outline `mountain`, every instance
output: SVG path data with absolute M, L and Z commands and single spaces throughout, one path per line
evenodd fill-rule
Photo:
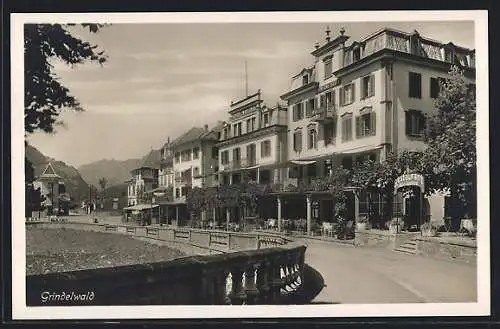
M 84 199 L 88 196 L 88 185 L 82 177 L 77 169 L 71 166 L 66 165 L 64 162 L 55 160 L 45 156 L 38 149 L 28 144 L 25 149 L 25 156 L 32 164 L 34 168 L 34 172 L 35 176 L 40 175 L 50 161 L 57 174 L 61 176 L 66 186 L 66 190 L 75 201 L 80 201 Z
M 130 171 L 142 165 L 152 166 L 158 164 L 160 150 L 152 150 L 141 159 L 116 160 L 114 159 L 105 159 L 79 166 L 78 169 L 85 181 L 95 186 L 99 187 L 98 180 L 104 176 L 107 180 L 107 186 L 110 187 L 117 185 L 121 185 L 126 181 L 131 178 Z

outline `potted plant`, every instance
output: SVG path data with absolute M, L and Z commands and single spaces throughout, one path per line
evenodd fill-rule
M 398 217 L 397 217 L 395 218 L 394 218 L 390 221 L 389 228 L 390 233 L 395 234 L 401 233 L 402 228 L 404 224 L 404 220 Z
M 430 222 L 426 222 L 421 226 L 421 230 L 422 236 L 429 237 L 434 237 L 438 235 L 437 231 L 437 227 Z
M 356 224 L 356 230 L 359 231 L 364 231 L 368 229 L 368 217 L 366 216 L 361 216 L 357 219 Z

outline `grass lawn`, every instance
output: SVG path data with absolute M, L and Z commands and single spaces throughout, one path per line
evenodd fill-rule
M 97 268 L 110 267 L 143 263 L 158 262 L 171 260 L 185 255 L 179 251 L 134 239 L 126 236 L 108 233 L 90 232 L 68 229 L 56 229 L 26 228 L 26 275 L 40 274 Z

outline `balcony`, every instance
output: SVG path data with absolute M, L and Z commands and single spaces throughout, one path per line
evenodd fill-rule
M 336 114 L 336 110 L 334 106 L 332 105 L 330 106 L 325 106 L 313 109 L 312 112 L 311 116 L 311 120 L 317 122 L 322 123 L 326 123 L 333 122 Z

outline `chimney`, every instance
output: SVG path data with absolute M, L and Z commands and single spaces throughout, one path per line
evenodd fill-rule
M 170 137 L 167 138 L 167 143 L 170 144 Z
M 208 132 L 208 125 L 206 124 L 205 123 L 204 128 L 205 132 Z

